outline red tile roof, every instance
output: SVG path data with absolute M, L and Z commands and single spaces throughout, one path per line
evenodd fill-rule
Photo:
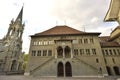
M 89 34 L 87 33 L 82 31 L 80 31 L 65 25 L 61 26 L 56 26 L 43 32 L 38 33 L 34 35 L 31 36 L 45 36 L 58 35 L 68 35 L 81 34 Z M 90 34 L 95 34 L 99 35 L 101 33 L 88 33 Z
M 120 43 L 119 45 L 117 42 L 100 42 L 102 48 L 103 47 L 120 47 Z
M 75 34 L 84 33 L 86 32 L 79 31 L 70 27 L 66 26 L 56 26 L 52 28 L 43 32 L 35 34 L 38 35 L 42 35 L 55 34 Z
M 102 47 L 120 47 L 120 44 L 114 41 L 109 41 L 110 37 L 111 36 L 101 36 L 103 37 L 99 37 L 100 41 L 101 48 Z
M 109 40 L 110 36 L 101 36 L 99 37 L 100 41 L 101 42 L 105 42 Z

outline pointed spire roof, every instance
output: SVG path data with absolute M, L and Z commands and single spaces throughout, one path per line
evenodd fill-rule
M 22 24 L 22 19 L 23 11 L 23 7 L 22 7 L 20 12 L 19 13 L 19 14 L 16 19 L 15 21 L 20 21 Z

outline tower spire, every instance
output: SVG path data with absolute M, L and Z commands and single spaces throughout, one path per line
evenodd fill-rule
M 20 21 L 22 24 L 22 20 L 23 10 L 23 5 L 21 9 L 21 10 L 15 21 Z

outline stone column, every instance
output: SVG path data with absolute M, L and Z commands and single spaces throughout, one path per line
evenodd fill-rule
M 66 77 L 65 66 L 65 62 L 63 65 L 64 75 L 64 77 Z
M 54 53 L 56 59 L 57 57 L 57 50 L 55 50 L 55 55 Z
M 63 58 L 65 58 L 65 50 L 63 46 Z
M 71 58 L 73 58 L 73 51 L 71 47 Z

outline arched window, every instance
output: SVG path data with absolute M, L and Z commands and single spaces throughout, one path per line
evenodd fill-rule
M 65 49 L 65 57 L 67 58 L 71 57 L 70 51 L 70 47 L 66 46 Z
M 62 58 L 63 56 L 63 49 L 60 45 L 57 49 L 58 58 Z

